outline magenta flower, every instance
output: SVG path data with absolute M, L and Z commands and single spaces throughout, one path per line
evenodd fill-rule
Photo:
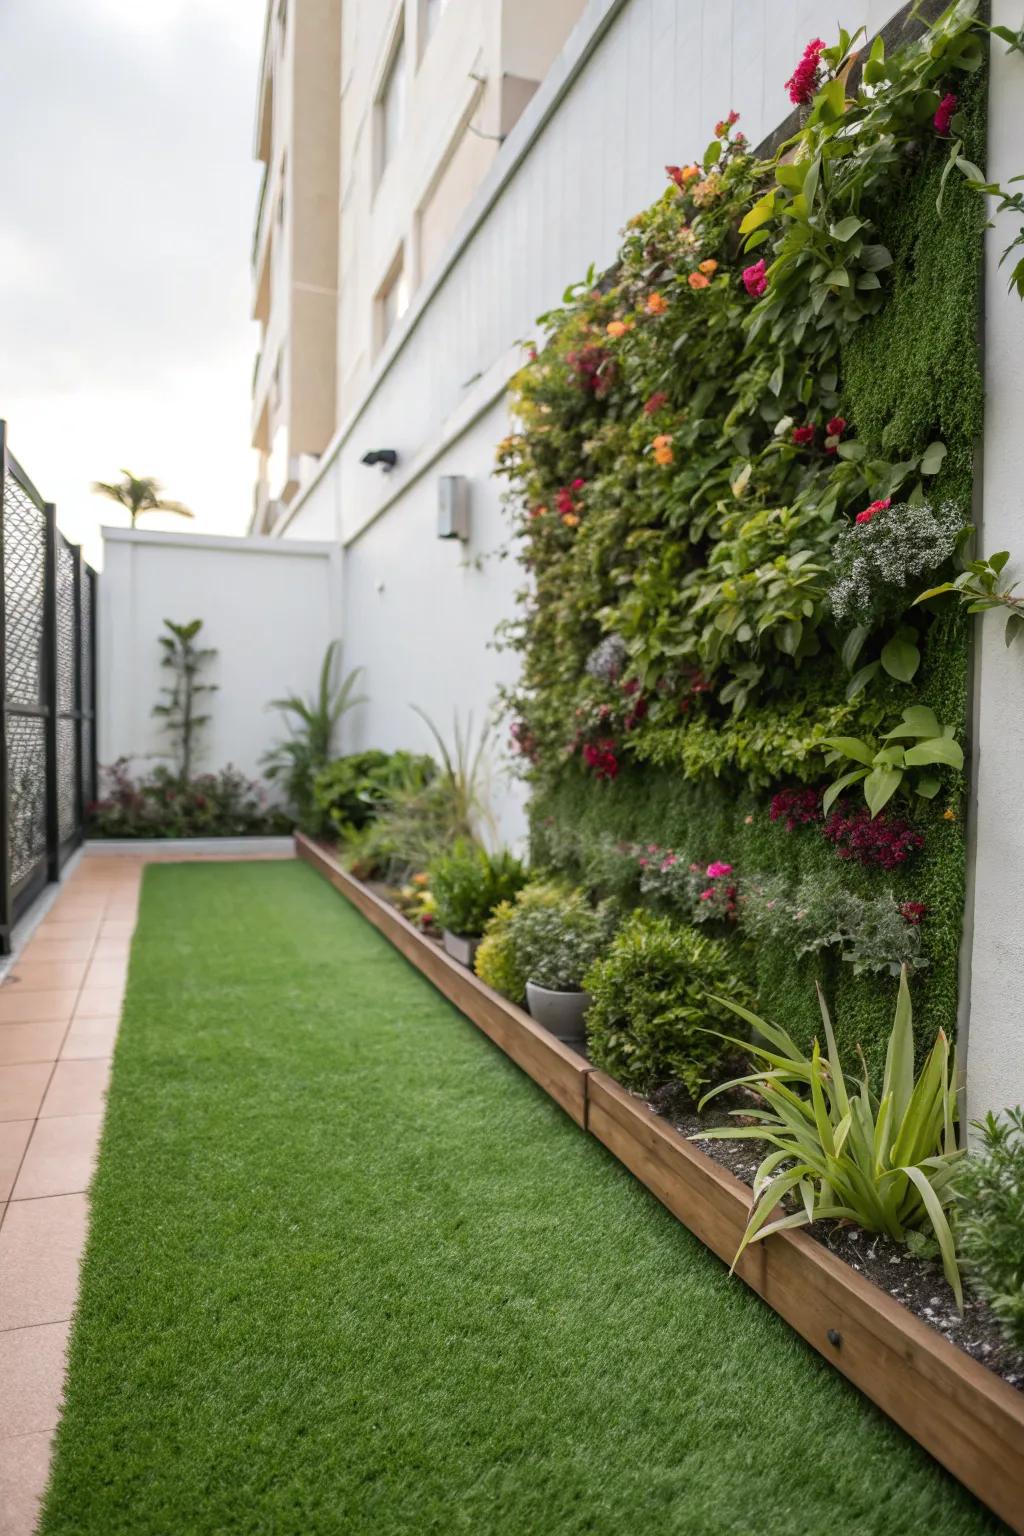
M 951 121 L 958 104 L 958 99 L 955 94 L 947 93 L 941 101 L 933 119 L 933 125 L 938 135 L 945 137 L 949 137 Z
M 826 47 L 824 41 L 816 38 L 809 42 L 793 74 L 786 83 L 791 102 L 795 105 L 808 105 L 813 99 L 821 80 L 821 55 Z
M 742 273 L 742 279 L 747 293 L 752 297 L 759 298 L 766 292 L 768 285 L 765 262 L 763 258 L 754 264 L 744 269 Z
M 720 878 L 732 873 L 733 866 L 727 863 L 718 861 L 714 861 L 707 866 L 706 871 L 706 876 L 711 879 L 715 879 Z

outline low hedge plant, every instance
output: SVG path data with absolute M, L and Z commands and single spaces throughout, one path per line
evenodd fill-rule
M 459 839 L 450 852 L 440 855 L 431 862 L 428 872 L 428 884 L 436 905 L 436 920 L 441 927 L 461 936 L 477 937 L 482 934 L 492 913 L 503 902 L 511 900 L 526 883 L 528 876 L 524 865 L 507 850 L 492 853 L 466 839 Z
M 518 1005 L 524 1001 L 527 981 L 552 991 L 571 992 L 584 990 L 583 977 L 608 948 L 618 918 L 614 904 L 606 901 L 595 908 L 584 891 L 555 882 L 534 882 L 524 888 L 513 902 L 504 903 L 493 913 L 476 959 L 476 971 L 479 977 Z

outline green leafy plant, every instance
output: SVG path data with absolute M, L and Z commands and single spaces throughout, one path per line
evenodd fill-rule
M 833 948 L 856 975 L 883 974 L 898 976 L 905 965 L 912 974 L 928 969 L 929 961 L 923 950 L 920 922 L 924 912 L 920 903 L 898 902 L 890 890 L 872 896 L 854 892 L 837 870 L 825 875 L 805 875 L 793 890 L 785 877 L 752 875 L 740 883 L 739 916 L 741 931 L 756 943 L 773 942 L 790 948 L 797 957 Z
M 610 900 L 594 906 L 583 890 L 570 888 L 559 882 L 539 882 L 527 884 L 512 902 L 502 903 L 492 915 L 476 958 L 476 974 L 514 1002 L 523 1002 L 527 980 L 552 991 L 577 991 L 583 989 L 583 977 L 608 946 L 617 921 L 617 910 Z
M 164 625 L 168 633 L 157 637 L 163 652 L 161 666 L 172 673 L 172 682 L 160 690 L 165 699 L 153 707 L 152 714 L 162 720 L 164 730 L 171 737 L 178 775 L 182 781 L 190 780 L 197 749 L 197 737 L 212 717 L 198 712 L 200 696 L 217 691 L 217 685 L 200 682 L 200 674 L 217 654 L 215 649 L 197 645 L 196 640 L 203 626 L 201 619 L 179 624 L 165 618 Z
M 915 599 L 915 605 L 947 593 L 955 593 L 967 612 L 971 614 L 1000 609 L 1006 612 L 1005 640 L 1008 647 L 1024 630 L 1024 599 L 1014 595 L 1018 584 L 1002 585 L 1002 573 L 1010 558 L 1009 551 L 1001 551 L 986 559 L 979 559 L 968 562 L 964 570 L 952 580 L 928 589 Z
M 823 811 L 826 815 L 840 794 L 855 783 L 862 783 L 866 802 L 874 818 L 901 787 L 925 799 L 933 799 L 941 787 L 941 779 L 929 769 L 942 765 L 961 772 L 964 764 L 963 751 L 955 739 L 955 726 L 940 724 L 933 711 L 926 706 L 917 705 L 904 709 L 900 723 L 881 737 L 883 743 L 850 737 L 829 737 L 824 744 L 832 749 L 827 761 L 853 760 L 860 766 L 841 775 L 826 790 L 823 799 Z M 911 746 L 900 745 L 903 740 L 913 741 Z
M 488 731 L 486 726 L 482 729 L 474 747 L 472 713 L 463 726 L 457 713 L 453 718 L 453 740 L 450 748 L 438 728 L 427 714 L 414 704 L 413 710 L 425 724 L 438 750 L 440 761 L 440 777 L 449 801 L 454 835 L 473 839 L 493 823 L 486 796 L 486 786 Z
M 417 793 L 430 782 L 436 773 L 436 763 L 428 756 L 399 751 L 390 754 L 379 750 L 369 750 L 334 759 L 318 773 L 313 783 L 313 800 L 322 821 L 343 841 L 349 840 L 385 809 L 399 793 Z
M 998 1116 L 991 1113 L 974 1125 L 981 1135 L 981 1147 L 961 1163 L 956 1183 L 958 1224 L 957 1230 L 962 1259 L 974 1287 L 989 1304 L 1010 1340 L 1024 1350 L 1024 1110 L 1019 1105 Z
M 482 847 L 462 838 L 453 848 L 432 861 L 428 871 L 428 885 L 434 899 L 437 920 L 441 927 L 461 936 L 480 936 L 484 932 L 488 919 L 499 904 L 512 899 L 528 880 L 526 869 L 506 848 L 492 854 Z
M 586 1021 L 591 1060 L 631 1088 L 644 1092 L 668 1080 L 679 1080 L 694 1097 L 722 1059 L 723 1052 L 709 1027 L 726 1018 L 719 994 L 748 995 L 738 961 L 725 945 L 673 920 L 638 911 L 623 923 L 604 958 L 595 962 L 582 981 L 593 1000 Z
M 154 512 L 170 513 L 191 520 L 194 516 L 192 511 L 179 502 L 164 498 L 160 483 L 152 477 L 137 477 L 127 470 L 122 469 L 123 480 L 116 483 L 94 482 L 91 488 L 94 492 L 115 502 L 129 512 L 131 528 L 135 529 L 139 516 Z
M 307 699 L 295 693 L 272 701 L 267 707 L 279 711 L 284 717 L 290 735 L 266 753 L 263 759 L 267 780 L 283 782 L 287 798 L 304 830 L 317 833 L 323 830 L 324 822 L 314 794 L 314 780 L 330 760 L 335 730 L 342 717 L 366 698 L 355 693 L 362 668 L 353 669 L 339 682 L 336 677 L 341 648 L 339 641 L 332 641 L 327 647 L 321 666 L 316 693 Z
M 754 1091 L 762 1107 L 730 1112 L 757 1123 L 706 1130 L 693 1139 L 751 1139 L 769 1143 L 774 1149 L 762 1162 L 755 1176 L 751 1214 L 732 1267 L 752 1241 L 823 1219 L 854 1221 L 869 1232 L 881 1232 L 904 1244 L 910 1231 L 929 1231 L 938 1243 L 947 1280 L 962 1306 L 962 1288 L 948 1212 L 955 1201 L 955 1177 L 962 1154 L 955 1132 L 957 1081 L 956 1060 L 941 1030 L 915 1082 L 911 997 L 904 969 L 888 1046 L 881 1095 L 873 1095 L 865 1072 L 856 1086 L 849 1082 L 839 1058 L 829 1012 L 819 986 L 818 993 L 826 1042 L 824 1057 L 816 1039 L 810 1058 L 798 1048 L 785 1030 L 756 1016 L 742 1005 L 721 996 L 717 1001 L 745 1022 L 768 1045 L 745 1045 L 758 1067 L 750 1074 L 712 1089 L 701 1101 L 701 1109 L 718 1094 L 743 1088 Z M 790 1196 L 799 1207 L 780 1214 L 780 1202 Z M 740 1047 L 745 1043 L 727 1035 L 727 1042 Z

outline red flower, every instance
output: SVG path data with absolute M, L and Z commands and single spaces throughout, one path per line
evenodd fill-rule
M 891 819 L 883 812 L 873 819 L 865 804 L 848 813 L 844 808 L 834 810 L 822 829 L 822 834 L 828 842 L 832 843 L 839 858 L 856 860 L 866 866 L 877 865 L 886 870 L 892 870 L 906 862 L 910 854 L 923 846 L 924 838 L 902 819 Z
M 667 403 L 668 396 L 665 392 L 657 391 L 650 396 L 643 406 L 643 412 L 649 416 L 654 414 L 663 406 Z
M 792 832 L 796 826 L 816 822 L 821 819 L 821 791 L 813 788 L 801 789 L 790 788 L 779 791 L 773 796 L 770 807 L 770 820 L 774 822 L 784 818 L 787 831 Z
M 786 83 L 791 102 L 795 105 L 808 105 L 813 98 L 821 81 L 821 55 L 825 48 L 825 43 L 820 39 L 813 39 L 808 44 L 793 74 Z
M 943 137 L 949 137 L 951 121 L 958 104 L 958 99 L 955 94 L 947 93 L 941 101 L 933 119 L 933 125 L 937 134 Z
M 583 749 L 584 762 L 592 769 L 597 780 L 612 781 L 617 775 L 619 767 L 614 741 L 608 739 L 586 744 Z
M 768 286 L 765 261 L 761 258 L 759 261 L 743 270 L 742 278 L 747 294 L 758 299 L 764 294 Z
M 918 926 L 927 911 L 927 907 L 924 903 L 907 901 L 901 904 L 900 913 L 909 924 Z
M 865 509 L 856 515 L 855 522 L 861 524 L 870 522 L 878 513 L 889 509 L 891 505 L 891 498 L 886 498 L 872 503 Z
M 722 138 L 727 135 L 729 130 L 739 119 L 740 114 L 733 110 L 729 112 L 727 118 L 718 122 L 715 126 L 715 137 Z
M 815 424 L 809 424 L 802 426 L 793 428 L 792 435 L 792 440 L 794 444 L 801 445 L 810 444 L 814 441 L 816 430 Z
M 845 418 L 836 417 L 831 419 L 826 425 L 825 452 L 830 455 L 835 455 L 841 438 L 847 426 Z

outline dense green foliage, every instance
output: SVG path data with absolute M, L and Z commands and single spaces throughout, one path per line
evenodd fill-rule
M 377 748 L 333 759 L 317 773 L 313 783 L 313 801 L 319 816 L 326 828 L 343 840 L 360 831 L 390 804 L 397 793 L 420 790 L 435 776 L 436 766 L 431 757 L 399 751 L 389 754 Z
M 526 883 L 527 873 L 524 865 L 506 849 L 491 853 L 481 846 L 461 838 L 450 850 L 438 856 L 431 862 L 428 872 L 428 885 L 435 904 L 436 920 L 441 927 L 459 935 L 478 936 L 482 934 L 490 916 L 499 905 L 512 900 Z
M 42 1520 L 43 1536 L 372 1536 L 533 1536 L 616 1536 L 637 1530 L 677 1536 L 879 1531 L 891 1536 L 980 1536 L 998 1522 L 745 1288 L 642 1187 L 479 1033 L 308 867 L 278 863 L 150 868 L 146 874 L 98 1169 L 53 1477 Z M 779 1445 L 800 1447 L 799 1470 Z
M 645 1092 L 671 1079 L 679 1080 L 694 1098 L 723 1057 L 721 1042 L 709 1031 L 726 1026 L 731 1016 L 715 997 L 731 997 L 742 1001 L 746 996 L 745 977 L 725 944 L 669 919 L 638 910 L 623 924 L 604 958 L 597 961 L 583 980 L 594 1001 L 587 1013 L 587 1038 L 591 1060 L 628 1086 Z
M 281 783 L 300 827 L 313 835 L 319 835 L 329 828 L 314 791 L 317 775 L 330 763 L 335 731 L 344 715 L 365 699 L 354 691 L 363 669 L 354 669 L 339 680 L 337 674 L 341 653 L 340 641 L 332 641 L 327 647 L 321 664 L 316 692 L 309 697 L 293 694 L 273 700 L 269 707 L 282 713 L 289 734 L 264 755 L 266 777 Z
M 1008 1337 L 1024 1350 L 1024 1110 L 1019 1106 L 998 1117 L 989 1114 L 977 1127 L 981 1134 L 981 1148 L 962 1164 L 958 1181 L 959 1207 L 958 1238 L 963 1260 L 974 1288 L 983 1296 L 1001 1322 Z
M 817 89 L 796 135 L 768 165 L 755 162 L 730 119 L 722 122 L 700 165 L 670 169 L 669 191 L 629 224 L 616 269 L 599 285 L 589 275 L 544 322 L 545 340 L 516 380 L 517 431 L 500 449 L 529 583 L 505 640 L 522 654 L 521 684 L 506 697 L 514 738 L 533 786 L 534 857 L 602 895 L 629 878 L 608 857 L 609 842 L 651 843 L 699 863 L 724 860 L 733 868 L 741 920 L 745 882 L 787 881 L 786 898 L 839 868 L 879 934 L 877 897 L 919 929 L 874 967 L 840 966 L 827 948 L 796 961 L 790 937 L 762 934 L 751 955 L 762 1011 L 786 1019 L 806 1046 L 816 1027 L 812 980 L 822 979 L 836 1000 L 836 1032 L 844 1055 L 860 1042 L 878 1079 L 901 961 L 920 951 L 915 988 L 921 1052 L 939 1025 L 954 1031 L 963 882 L 961 749 L 966 725 L 967 630 L 963 614 L 940 598 L 914 605 L 922 589 L 951 571 L 971 515 L 972 465 L 983 400 L 976 338 L 984 208 L 969 180 L 947 173 L 951 144 L 934 120 L 947 93 L 958 97 L 951 130 L 974 161 L 984 147 L 983 47 L 966 7 L 885 58 L 876 45 L 859 78 L 845 75 L 850 39 L 821 55 Z M 805 786 L 818 790 L 850 771 L 838 815 L 849 820 L 864 800 L 905 848 L 895 865 L 860 860 L 825 828 L 824 812 L 790 831 L 770 815 L 775 795 Z M 911 709 L 937 722 L 941 739 L 895 737 Z

